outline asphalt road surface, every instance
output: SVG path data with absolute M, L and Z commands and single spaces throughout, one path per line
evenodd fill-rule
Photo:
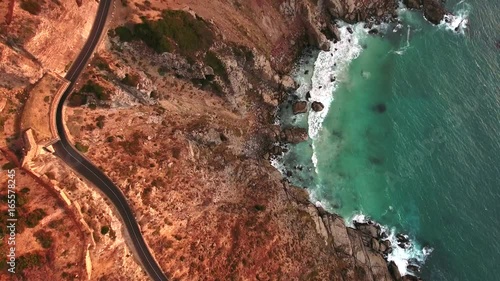
M 56 116 L 57 129 L 61 140 L 53 145 L 57 156 L 61 158 L 65 163 L 83 177 L 92 183 L 104 193 L 115 207 L 123 221 L 125 228 L 132 243 L 133 250 L 137 254 L 136 257 L 151 278 L 160 281 L 167 280 L 167 278 L 153 257 L 145 242 L 133 213 L 125 197 L 118 187 L 98 168 L 85 158 L 72 146 L 68 140 L 63 123 L 63 104 L 73 90 L 75 82 L 88 62 L 98 43 L 103 32 L 112 2 L 111 0 L 101 0 L 98 8 L 97 15 L 89 36 L 83 48 L 69 70 L 65 78 L 71 82 L 68 88 L 64 93 L 57 107 Z

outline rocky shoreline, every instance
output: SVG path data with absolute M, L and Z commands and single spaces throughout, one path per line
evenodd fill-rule
M 82 76 L 82 85 L 88 85 L 76 93 L 85 101 L 67 109 L 67 123 L 73 139 L 89 147 L 86 155 L 118 184 L 131 203 L 147 242 L 171 280 L 367 280 L 420 280 L 412 276 L 401 276 L 396 266 L 385 259 L 390 248 L 379 227 L 369 223 L 348 227 L 342 218 L 312 204 L 306 189 L 292 186 L 270 163 L 269 159 L 284 152 L 282 144 L 296 144 L 308 139 L 306 129 L 273 125 L 277 107 L 298 87 L 288 74 L 306 44 L 326 50 L 330 41 L 341 40 L 336 21 L 377 23 L 396 19 L 396 1 L 340 0 L 312 1 L 308 0 L 264 1 L 214 1 L 210 3 L 178 5 L 176 1 L 153 1 L 149 10 L 141 3 L 117 8 L 116 14 L 130 15 L 129 21 L 113 22 L 113 27 L 134 26 L 140 16 L 158 19 L 163 15 L 163 23 L 190 22 L 182 28 L 200 27 L 204 48 L 192 43 L 190 54 L 174 48 L 157 52 L 142 38 L 125 28 L 111 30 L 106 45 L 93 60 L 92 65 Z M 296 113 L 323 110 L 324 105 L 314 101 L 299 101 L 293 106 Z M 115 273 L 102 273 L 102 278 L 123 279 L 118 269 Z M 170 46 L 177 37 L 172 35 L 171 40 L 159 46 Z M 159 10 L 183 12 L 146 14 Z M 141 22 L 140 28 L 151 27 L 147 22 Z M 133 167 L 129 163 L 143 163 Z
M 323 237 L 327 246 L 331 244 L 338 255 L 347 260 L 351 269 L 342 274 L 343 280 L 422 280 L 414 275 L 401 276 L 397 266 L 393 261 L 388 262 L 387 258 L 392 246 L 386 233 L 382 231 L 380 225 L 372 221 L 362 222 L 354 222 L 354 228 L 346 226 L 343 219 L 337 215 L 330 213 L 319 207 L 314 206 L 309 202 L 303 202 L 315 223 L 317 232 Z M 323 50 L 329 50 L 330 40 L 335 43 L 341 39 L 337 24 L 337 19 L 348 23 L 365 22 L 365 28 L 385 22 L 399 22 L 396 10 L 398 6 L 395 1 L 361 1 L 327 0 L 322 2 L 323 6 L 315 7 L 308 2 L 302 2 L 301 13 L 309 43 Z M 280 128 L 276 125 L 264 137 L 270 140 L 272 144 L 266 152 L 266 158 L 280 156 L 287 150 L 286 145 L 299 143 L 308 139 L 306 129 L 290 127 Z M 447 12 L 439 0 L 404 0 L 403 4 L 409 9 L 422 11 L 424 17 L 432 24 L 438 24 L 446 19 Z M 324 105 L 316 101 L 310 101 L 306 95 L 306 100 L 284 101 L 291 104 L 292 115 L 307 113 L 309 110 L 317 112 L 323 110 Z M 411 246 L 411 242 L 406 234 L 396 234 L 397 247 L 405 249 Z M 418 273 L 420 269 L 418 265 L 409 264 L 408 268 L 410 272 Z M 379 33 L 375 28 L 368 32 L 374 34 Z M 285 180 L 291 173 L 284 176 Z

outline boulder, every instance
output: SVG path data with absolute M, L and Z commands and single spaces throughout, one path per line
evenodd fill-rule
M 397 242 L 399 247 L 405 249 L 409 248 L 411 245 L 411 243 L 408 235 L 399 233 L 401 234 L 399 234 L 396 235 Z
M 422 4 L 422 0 L 404 0 L 403 3 L 407 8 L 412 9 L 420 9 Z
M 273 146 L 271 149 L 270 153 L 273 155 L 281 155 L 283 152 L 283 148 L 279 146 Z
M 401 280 L 401 275 L 397 266 L 394 262 L 395 261 L 390 261 L 388 265 L 388 268 L 390 273 L 396 281 L 397 280 Z
M 446 12 L 443 6 L 440 1 L 436 0 L 423 0 L 423 12 L 426 19 L 430 22 L 434 24 L 439 24 L 444 17 L 446 13 Z
M 328 28 L 329 30 L 332 34 L 334 40 L 336 41 L 340 41 L 341 39 L 341 34 L 337 26 L 333 24 L 328 24 Z
M 318 112 L 322 111 L 324 109 L 324 105 L 320 102 L 314 101 L 313 103 L 312 101 L 311 107 L 313 111 Z
M 296 144 L 307 140 L 308 138 L 308 134 L 307 129 L 303 128 L 291 127 L 287 128 L 285 128 L 280 135 L 281 137 L 281 141 L 288 143 Z
M 294 115 L 295 115 L 308 112 L 307 111 L 307 102 L 305 101 L 297 101 L 293 104 L 292 109 Z
M 391 248 L 391 244 L 389 240 L 383 240 L 385 241 L 381 241 L 379 249 L 379 251 L 383 253 L 383 254 L 387 254 L 389 253 Z
M 279 79 L 279 82 L 285 91 L 291 91 L 296 89 L 297 87 L 296 83 L 295 82 L 292 77 L 288 76 L 289 75 L 285 75 Z
M 410 275 L 406 275 L 400 280 L 405 281 L 421 281 L 421 279 L 415 276 Z
M 380 252 L 380 244 L 378 240 L 379 239 L 373 238 L 371 240 L 371 245 L 370 245 L 372 249 L 378 252 L 379 250 Z
M 205 66 L 203 69 L 203 74 L 206 80 L 207 79 L 212 79 L 215 75 L 213 68 L 209 66 Z
M 380 227 L 376 226 L 378 225 L 367 223 L 357 223 L 355 222 L 354 224 L 356 228 L 357 229 L 366 234 L 374 238 L 378 238 L 380 233 Z

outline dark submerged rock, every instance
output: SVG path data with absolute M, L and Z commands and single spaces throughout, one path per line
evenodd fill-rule
M 379 113 L 384 113 L 387 109 L 385 104 L 384 103 L 380 103 L 376 105 L 375 105 L 373 109 L 375 111 Z

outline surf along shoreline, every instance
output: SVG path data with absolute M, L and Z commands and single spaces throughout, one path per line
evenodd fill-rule
M 388 1 L 369 5 L 364 13 L 358 10 L 357 15 L 349 14 L 340 15 L 338 10 L 329 7 L 330 1 L 325 1 L 331 24 L 321 25 L 313 35 L 312 42 L 323 51 L 308 50 L 296 66 L 295 79 L 299 86 L 297 90 L 284 102 L 280 106 L 281 115 L 276 121 L 284 128 L 290 126 L 306 128 L 309 138 L 316 139 L 333 100 L 332 92 L 338 87 L 338 77 L 343 75 L 350 62 L 361 54 L 363 48 L 358 40 L 360 35 L 376 35 L 391 23 L 399 29 L 402 23 L 398 18 L 401 9 L 421 10 L 425 19 L 435 25 L 443 25 L 457 32 L 467 24 L 467 20 L 458 22 L 457 17 L 446 11 L 440 2 L 434 1 L 407 0 L 394 6 L 388 5 Z M 403 233 L 398 233 L 369 219 L 362 214 L 358 214 L 351 218 L 345 218 L 347 225 L 368 234 L 379 243 L 376 247 L 384 246 L 383 255 L 393 273 L 396 266 L 403 275 L 407 274 L 412 276 L 407 278 L 415 278 L 428 255 L 432 252 L 432 248 L 424 247 L 415 254 L 409 254 L 408 251 L 415 251 L 415 245 L 408 235 Z M 300 170 L 307 169 L 311 174 L 313 169 L 317 171 L 317 162 L 316 151 L 313 140 L 311 145 L 312 161 L 312 166 L 302 163 L 296 163 L 292 169 L 283 164 L 282 152 L 291 149 L 286 141 L 279 143 L 279 149 L 275 148 L 271 151 L 273 155 L 272 164 L 289 180 L 295 176 L 293 168 Z M 323 204 L 315 199 L 315 195 L 310 193 L 310 198 L 318 207 L 323 208 Z M 293 120 L 292 124 L 285 122 L 280 122 L 280 117 Z M 399 274 L 392 274 L 396 280 L 400 279 Z M 370 10 L 373 6 L 377 7 L 375 14 Z M 307 139 L 301 136 L 301 142 Z M 307 118 L 300 115 L 307 113 Z M 295 145 L 299 141 L 292 141 Z M 371 241 L 372 245 L 378 243 Z M 416 261 L 415 256 L 420 257 Z

